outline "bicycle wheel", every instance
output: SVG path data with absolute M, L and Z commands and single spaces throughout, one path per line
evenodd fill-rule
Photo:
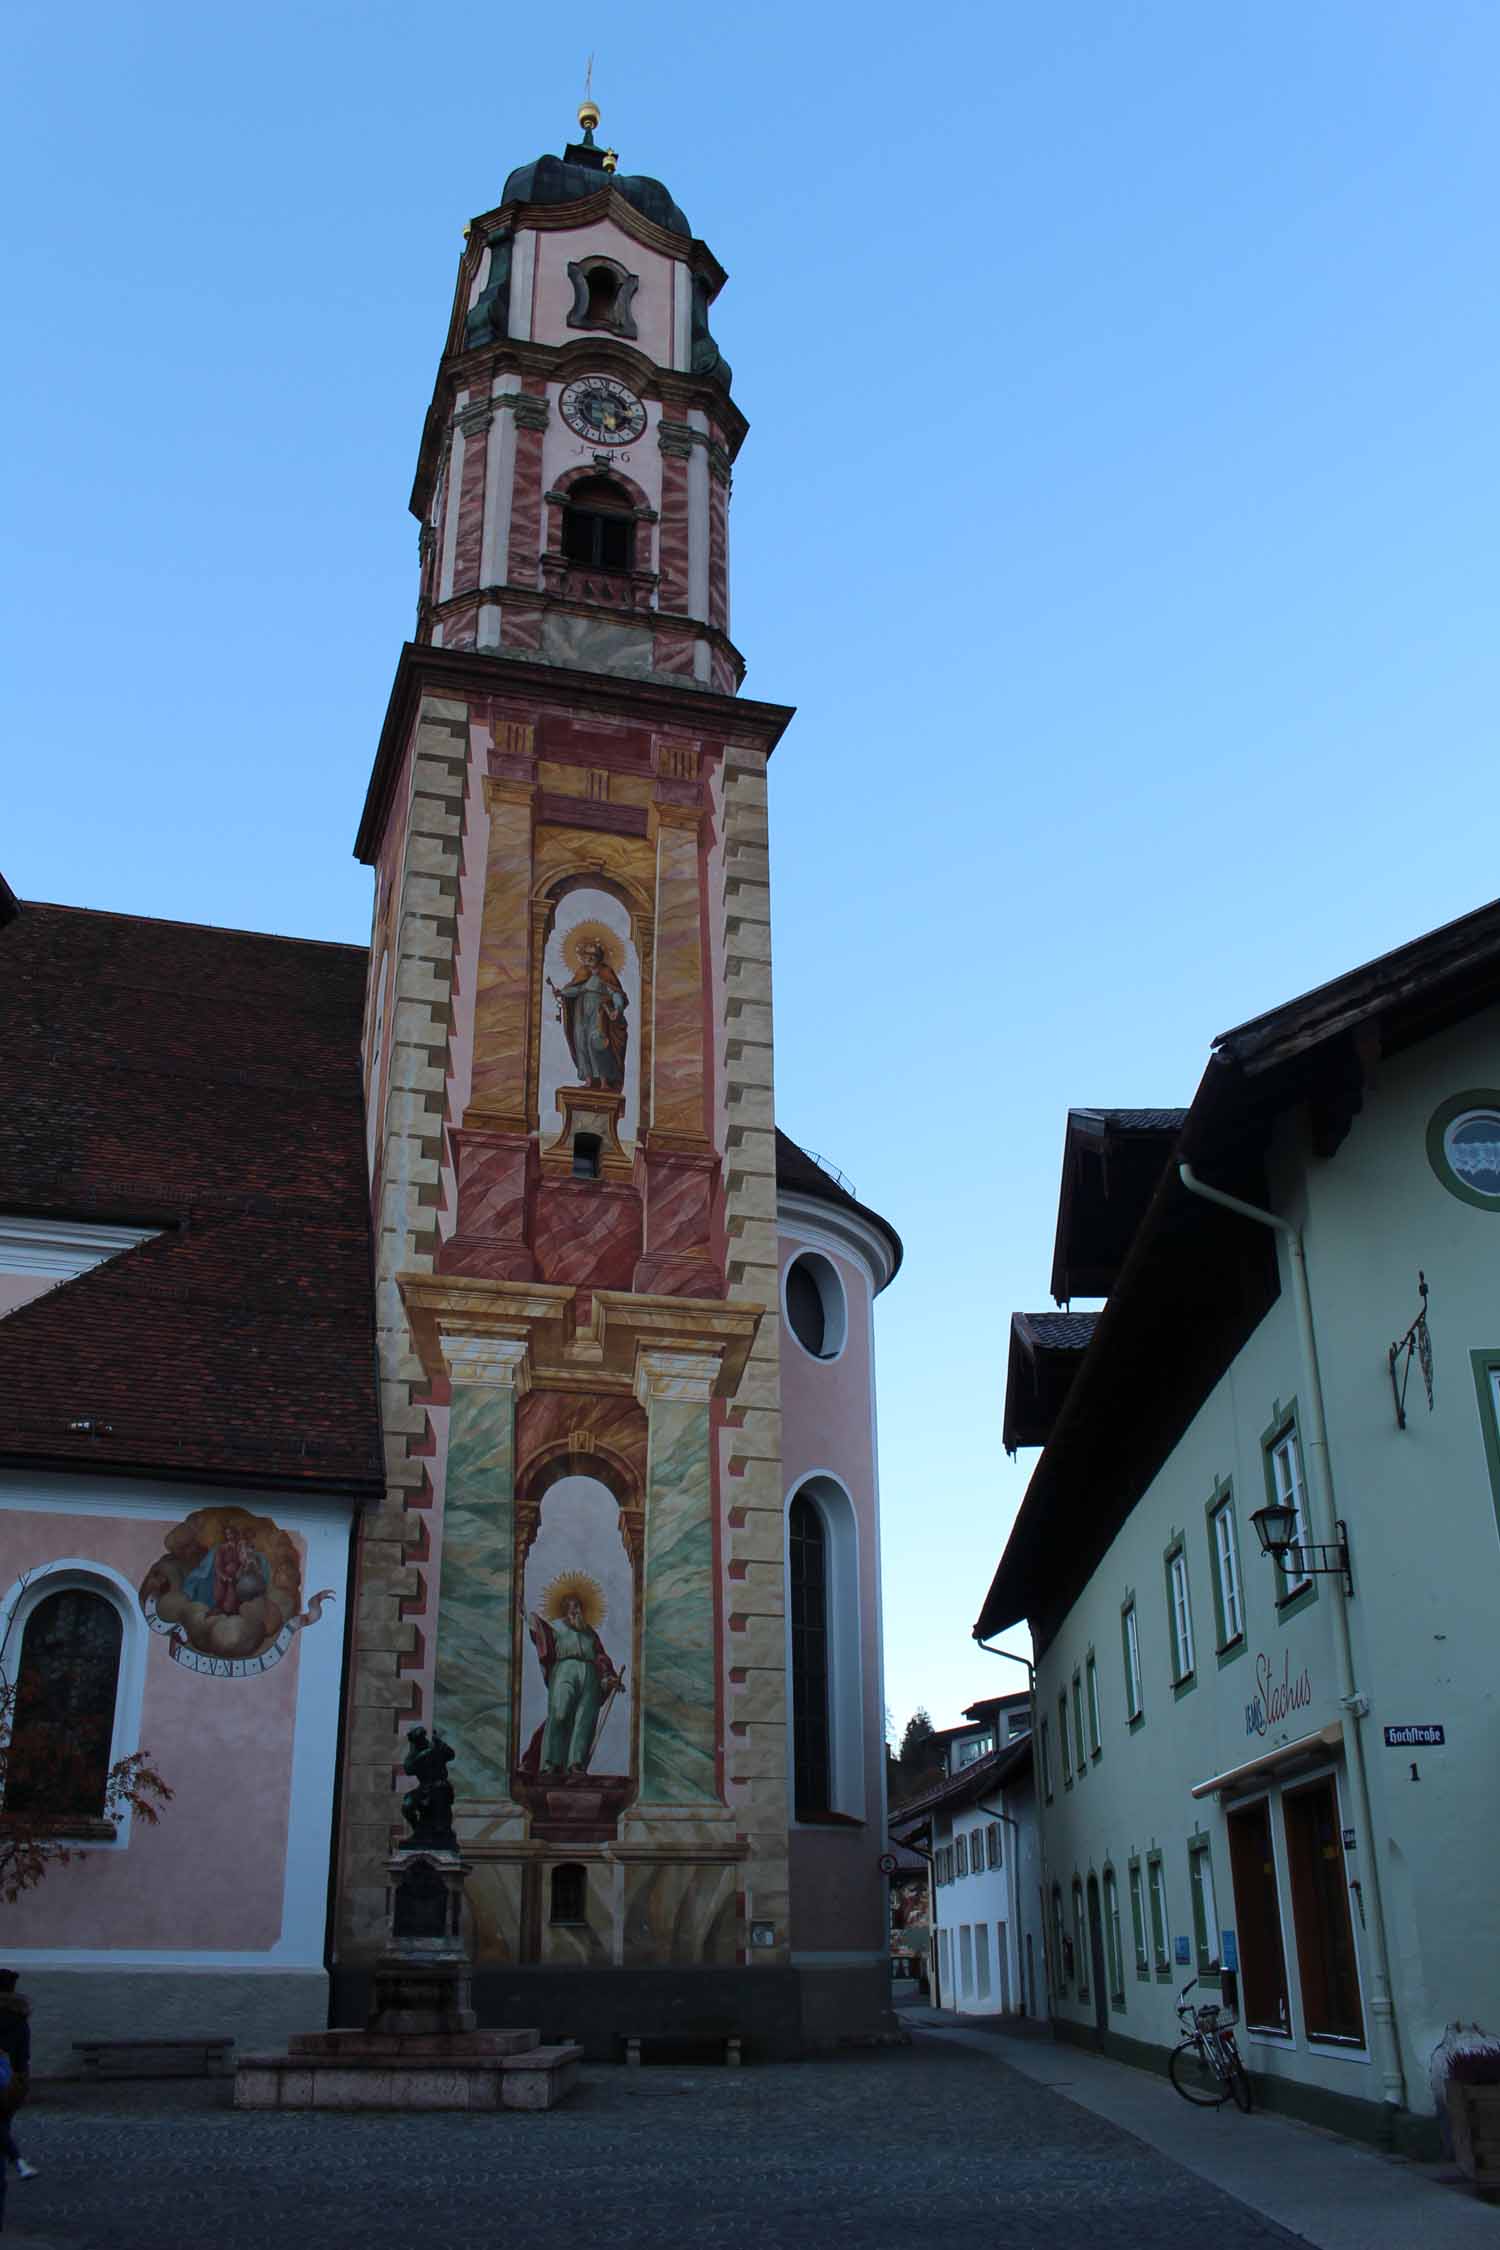
M 1227 2048 L 1228 2081 L 1229 2089 L 1238 2108 L 1244 2114 L 1249 2114 L 1252 2108 L 1253 2096 L 1248 2076 L 1236 2049 L 1232 2045 Z
M 1199 2039 L 1191 2036 L 1172 2051 L 1169 2061 L 1169 2076 L 1175 2089 L 1183 2099 L 1196 2106 L 1221 2106 L 1228 2098 L 1228 2089 L 1211 2066 Z

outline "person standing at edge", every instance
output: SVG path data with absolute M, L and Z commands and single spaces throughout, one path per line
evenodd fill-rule
M 12 2135 L 12 2118 L 29 2093 L 31 2036 L 29 2000 L 17 1991 L 18 1973 L 12 1969 L 0 1969 L 0 2049 L 9 2063 L 9 2080 L 0 2090 L 0 2224 L 3 2224 L 4 2163 L 14 2163 L 19 2178 L 28 2179 L 36 2175 L 36 2168 L 22 2157 Z

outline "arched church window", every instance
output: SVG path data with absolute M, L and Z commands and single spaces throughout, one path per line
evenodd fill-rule
M 819 1508 L 804 1492 L 794 1496 L 788 1514 L 794 1785 L 794 1810 L 799 1820 L 826 1814 L 832 1808 L 829 1706 L 829 1638 L 827 1533 Z
M 16 1682 L 15 1709 L 6 1767 L 5 1810 L 50 1816 L 98 1818 L 104 1814 L 122 1643 L 122 1621 L 114 1604 L 100 1595 L 77 1587 L 60 1590 L 38 1602 L 25 1623 Z
M 554 1867 L 551 1876 L 551 1923 L 581 1923 L 586 1921 L 586 1870 L 582 1864 L 566 1863 Z
M 603 329 L 620 336 L 634 339 L 638 333 L 631 307 L 640 279 L 614 260 L 598 255 L 568 264 L 568 273 L 574 289 L 574 303 L 566 319 L 569 327 L 585 329 Z
M 601 477 L 587 479 L 574 486 L 563 508 L 562 551 L 567 560 L 593 569 L 626 572 L 634 566 L 635 518 L 632 500 L 611 478 Z

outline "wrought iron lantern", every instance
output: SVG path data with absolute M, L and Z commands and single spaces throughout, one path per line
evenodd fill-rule
M 1346 1595 L 1352 1596 L 1354 1591 L 1346 1523 L 1341 1519 L 1336 1520 L 1337 1542 L 1311 1542 L 1298 1536 L 1298 1511 L 1291 1503 L 1273 1499 L 1249 1516 L 1262 1552 L 1296 1576 L 1341 1575 Z
M 1277 1500 L 1269 1502 L 1253 1512 L 1250 1518 L 1263 1553 L 1274 1559 L 1283 1559 L 1296 1542 L 1297 1510 L 1291 1503 Z

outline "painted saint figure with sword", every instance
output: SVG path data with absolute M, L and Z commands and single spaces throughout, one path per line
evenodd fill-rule
M 586 1776 L 615 1697 L 625 1691 L 624 1673 L 616 1670 L 593 1626 L 588 1622 L 580 1592 L 570 1587 L 563 1591 L 551 1619 L 535 1611 L 522 1613 L 540 1664 L 547 1693 L 547 1716 L 522 1759 L 523 1768 L 577 1782 Z

